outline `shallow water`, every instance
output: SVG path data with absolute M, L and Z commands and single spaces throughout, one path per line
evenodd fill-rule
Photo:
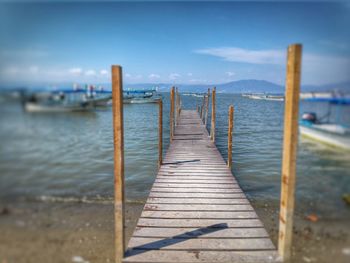
M 113 167 L 112 114 L 109 108 L 87 113 L 31 114 L 23 112 L 21 106 L 16 103 L 2 103 L 0 107 L 0 199 L 6 200 L 19 198 L 66 201 L 111 201 L 113 194 Z M 227 155 L 227 124 L 228 106 L 232 103 L 235 107 L 233 149 L 233 172 L 250 199 L 264 203 L 278 203 L 280 195 L 280 180 L 283 120 L 283 102 L 273 101 L 253 100 L 230 94 L 217 94 L 217 146 L 225 159 Z M 316 213 L 325 218 L 350 218 L 350 208 L 346 206 L 341 197 L 346 193 L 350 193 L 350 153 L 331 148 L 300 137 L 297 172 L 297 200 L 296 207 L 300 212 Z M 147 197 L 156 174 L 158 153 L 157 142 L 158 105 L 154 104 L 132 104 L 124 106 L 126 195 L 129 201 L 142 201 Z M 164 153 L 168 146 L 169 138 L 169 95 L 164 93 Z M 302 103 L 301 111 L 313 109 L 321 115 L 325 115 L 325 105 Z M 199 98 L 183 96 L 183 108 L 193 108 L 202 102 Z M 347 107 L 343 112 L 341 122 L 350 124 L 350 113 Z M 332 114 L 331 119 L 339 119 L 339 114 Z

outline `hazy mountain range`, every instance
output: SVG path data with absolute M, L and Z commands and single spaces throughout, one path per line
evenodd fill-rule
M 277 93 L 279 94 L 284 93 L 284 86 L 264 80 L 249 79 L 247 80 L 242 80 L 234 81 L 222 84 L 184 84 L 175 84 L 175 86 L 179 87 L 182 92 L 206 92 L 208 88 L 217 87 L 217 92 L 224 93 Z M 338 91 L 349 94 L 350 92 L 350 82 L 341 82 L 343 83 L 338 83 L 316 86 L 318 85 L 302 85 L 301 90 L 304 92 Z M 27 85 L 10 85 L 0 86 L 0 90 L 3 88 L 27 88 L 36 90 L 37 89 L 52 89 L 52 87 L 61 88 L 72 88 L 72 82 L 66 82 L 64 83 L 39 83 Z M 149 83 L 131 84 L 125 83 L 123 88 L 144 89 L 148 89 L 158 87 L 158 90 L 162 92 L 168 92 L 174 84 L 168 83 Z M 111 87 L 111 83 L 100 83 L 105 89 L 109 90 Z
M 249 80 L 244 80 L 234 81 L 222 84 L 213 85 L 199 84 L 194 85 L 186 84 L 179 84 L 175 85 L 182 91 L 191 92 L 205 92 L 208 88 L 212 88 L 214 85 L 217 89 L 217 92 L 226 93 L 284 93 L 284 86 L 280 85 L 268 81 L 251 79 Z M 308 92 L 333 91 L 335 90 L 347 93 L 350 93 L 350 82 L 344 82 L 342 83 L 338 83 L 318 86 L 316 85 L 303 85 L 301 88 L 303 92 Z M 172 85 L 168 83 L 157 83 L 151 84 L 125 84 L 125 88 L 136 88 L 140 89 L 154 87 L 158 87 L 160 91 L 169 91 Z

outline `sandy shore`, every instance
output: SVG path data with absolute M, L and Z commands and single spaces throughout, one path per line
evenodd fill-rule
M 24 262 L 28 263 L 67 262 L 113 262 L 113 204 L 68 203 L 46 202 L 19 202 L 8 204 L 0 204 L 0 263 L 19 263 Z M 295 219 L 293 250 L 293 262 L 350 262 L 349 220 L 320 220 L 313 222 L 306 220 L 303 215 L 296 214 Z M 253 204 L 276 245 L 278 229 L 277 224 L 278 217 L 276 208 L 263 204 Z M 132 233 L 143 205 L 128 203 L 126 207 L 126 233 L 128 239 Z

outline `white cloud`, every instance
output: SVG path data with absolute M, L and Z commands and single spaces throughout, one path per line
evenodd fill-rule
M 125 75 L 126 78 L 131 78 L 133 76 L 131 74 L 127 73 Z
M 189 72 L 188 74 L 187 72 L 187 76 L 191 77 L 192 75 L 193 77 L 193 73 Z
M 169 79 L 171 80 L 175 80 L 181 77 L 181 75 L 177 73 L 172 73 L 169 75 Z
M 229 71 L 225 73 L 227 76 L 231 77 L 235 75 L 235 72 L 233 72 Z
M 236 47 L 220 47 L 216 48 L 212 48 L 195 50 L 195 53 L 209 55 L 219 57 L 227 61 L 238 62 L 257 64 L 283 64 L 286 55 L 284 51 L 278 50 L 252 50 L 244 49 Z
M 319 54 L 303 52 L 302 59 L 302 77 L 303 83 L 319 85 L 329 83 L 336 83 L 350 80 L 349 72 L 350 66 L 350 59 L 347 55 L 341 56 L 337 55 Z M 213 48 L 197 50 L 195 51 L 196 53 L 210 55 L 224 59 L 225 61 L 245 63 L 259 65 L 275 65 L 279 66 L 279 70 L 284 70 L 287 62 L 287 49 L 283 50 L 281 49 L 255 50 L 251 50 L 234 47 L 220 47 L 218 48 Z M 278 80 L 268 79 L 272 81 L 276 81 Z M 265 77 L 267 73 L 264 73 Z M 261 67 L 259 69 L 261 72 Z
M 103 69 L 101 70 L 100 71 L 100 75 L 104 76 L 108 75 L 108 71 L 104 69 Z
M 92 69 L 85 71 L 85 75 L 88 76 L 95 76 L 96 75 L 96 71 Z
M 82 68 L 75 67 L 77 68 L 73 68 L 69 69 L 69 73 L 75 75 L 81 75 L 83 72 Z
M 160 77 L 160 75 L 152 73 L 153 74 L 151 74 L 147 77 L 150 79 L 159 79 Z

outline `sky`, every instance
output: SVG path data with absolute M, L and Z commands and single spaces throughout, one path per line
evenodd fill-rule
M 92 83 L 104 83 L 110 81 L 110 66 L 117 63 L 123 67 L 124 82 L 129 83 L 215 84 L 245 79 L 265 80 L 284 85 L 285 79 L 287 46 L 294 43 L 303 43 L 302 80 L 303 85 L 320 85 L 350 81 L 350 4 L 329 2 L 286 2 L 282 3 L 274 2 L 118 2 L 61 2 L 43 1 L 37 4 L 29 1 L 15 3 L 0 1 L 0 84 L 54 83 L 67 82 Z

